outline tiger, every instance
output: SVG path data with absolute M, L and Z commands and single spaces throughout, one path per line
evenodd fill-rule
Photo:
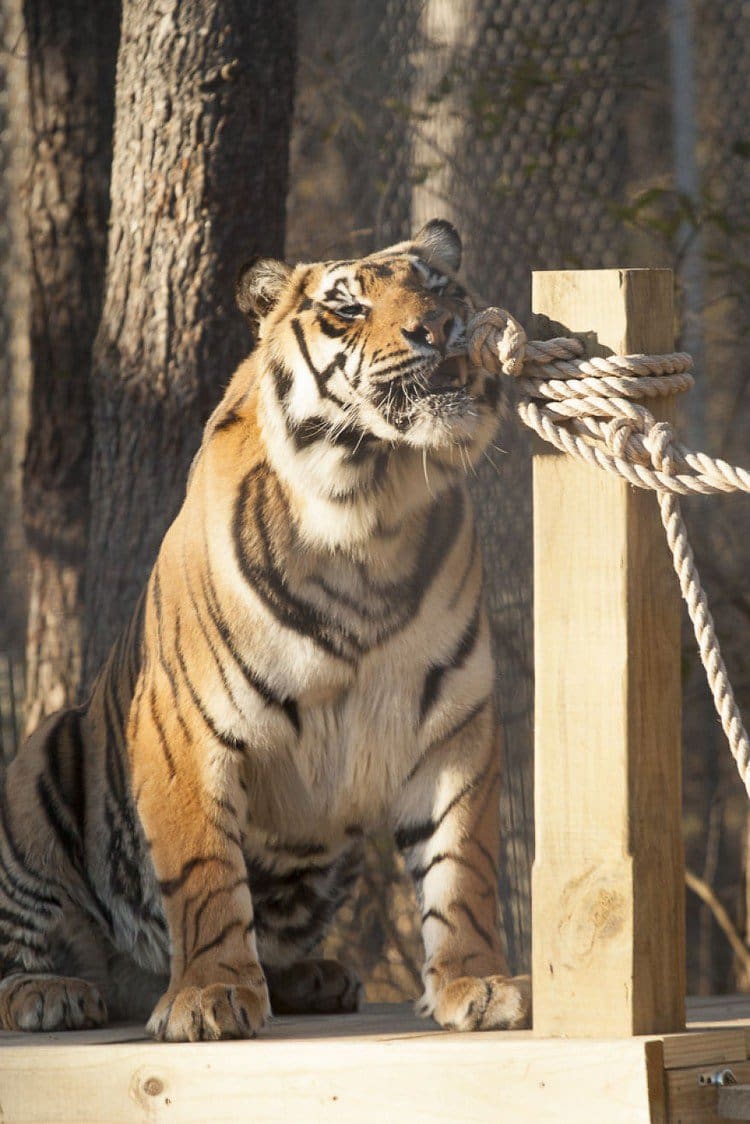
M 361 1003 L 362 985 L 350 967 L 315 952 L 356 878 L 366 836 L 390 830 L 416 886 L 425 956 L 418 1013 L 456 1030 L 519 1028 L 530 1021 L 530 977 L 510 975 L 500 934 L 498 880 L 500 778 L 489 622 L 483 598 L 483 567 L 466 478 L 494 435 L 502 399 L 498 379 L 470 361 L 466 334 L 475 303 L 458 279 L 462 242 L 451 223 L 435 218 L 412 238 L 358 259 L 296 264 L 261 257 L 242 268 L 235 294 L 255 340 L 208 421 L 190 471 L 183 505 L 167 532 L 140 600 L 83 703 L 45 719 L 7 768 L 0 817 L 0 1026 L 19 1032 L 101 1027 L 109 1018 L 142 1020 L 156 1040 L 191 1041 L 254 1037 L 274 1014 L 352 1012 Z

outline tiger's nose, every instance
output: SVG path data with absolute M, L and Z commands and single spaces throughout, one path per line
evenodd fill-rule
M 413 344 L 433 347 L 444 354 L 454 326 L 454 318 L 448 311 L 436 309 L 413 321 L 402 329 L 402 334 L 406 340 Z

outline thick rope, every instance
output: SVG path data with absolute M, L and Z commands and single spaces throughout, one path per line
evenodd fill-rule
M 640 401 L 676 394 L 692 386 L 691 357 L 683 353 L 585 358 L 582 342 L 572 337 L 529 342 L 520 324 L 503 309 L 489 308 L 477 315 L 468 326 L 467 341 L 471 363 L 490 372 L 513 375 L 518 392 L 516 410 L 523 423 L 556 448 L 588 464 L 618 475 L 635 486 L 656 491 L 673 563 L 689 613 L 716 709 L 745 788 L 750 796 L 750 739 L 744 726 L 727 672 L 680 508 L 678 495 L 741 491 L 750 492 L 750 471 L 688 448 L 676 440 L 671 424 L 657 420 Z

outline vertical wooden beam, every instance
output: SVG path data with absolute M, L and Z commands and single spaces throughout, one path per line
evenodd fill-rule
M 684 872 L 681 832 L 680 687 L 680 602 L 654 495 L 558 454 L 534 458 L 534 533 L 536 725 L 535 770 L 536 857 L 533 874 L 532 930 L 535 1032 L 545 1035 L 620 1036 L 681 1030 L 685 1023 Z M 533 280 L 533 308 L 541 334 L 580 335 L 592 355 L 673 350 L 672 274 L 669 270 L 597 270 L 535 273 Z

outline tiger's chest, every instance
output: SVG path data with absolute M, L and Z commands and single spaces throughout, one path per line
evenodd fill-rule
M 480 637 L 469 668 L 453 669 L 449 660 L 460 638 L 460 627 L 446 604 L 430 605 L 409 626 L 362 657 L 345 685 L 333 680 L 328 694 L 318 685 L 313 696 L 299 700 L 299 732 L 293 737 L 281 733 L 271 752 L 246 758 L 244 768 L 250 821 L 281 838 L 309 838 L 311 824 L 322 840 L 340 838 L 355 827 L 367 832 L 392 823 L 394 805 L 410 777 L 429 747 L 439 742 L 476 699 L 491 689 L 492 669 L 487 633 Z
M 355 826 L 367 831 L 388 821 L 396 799 L 421 756 L 477 698 L 477 677 L 490 684 L 491 666 L 486 629 L 460 674 L 452 674 L 451 663 L 478 605 L 481 572 L 467 497 L 457 488 L 410 520 L 392 518 L 393 533 L 383 534 L 368 549 L 367 558 L 358 560 L 343 550 L 317 553 L 301 544 L 284 550 L 273 603 L 245 574 L 236 574 L 235 596 L 242 618 L 255 622 L 251 654 L 265 680 L 286 700 L 293 700 L 294 722 L 289 722 L 289 712 L 271 711 L 250 690 L 241 695 L 241 682 L 233 682 L 236 700 L 247 703 L 246 722 L 232 725 L 238 741 L 247 746 L 242 768 L 250 823 L 280 838 L 305 837 L 311 824 L 328 840 Z M 216 716 L 225 687 L 215 682 Z M 231 558 L 226 551 L 224 574 L 232 575 Z
M 281 737 L 272 752 L 262 756 L 250 755 L 244 765 L 250 821 L 286 838 L 300 830 L 306 838 L 313 823 L 323 838 L 333 838 L 355 827 L 368 831 L 387 821 L 393 801 L 419 754 L 422 741 L 417 716 L 423 669 L 400 659 L 397 652 L 387 651 L 361 661 L 349 685 L 333 689 L 329 698 L 318 697 L 299 706 L 299 733 L 295 738 Z

